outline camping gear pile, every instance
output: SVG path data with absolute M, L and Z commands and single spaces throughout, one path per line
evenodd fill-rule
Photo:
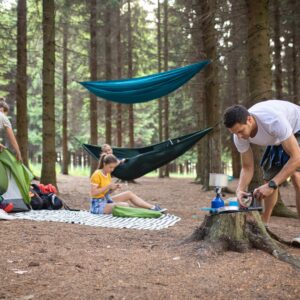
M 22 164 L 14 156 L 8 149 L 4 149 L 0 154 L 0 209 L 2 209 L 6 212 L 21 212 L 28 211 L 32 209 L 49 209 L 54 210 L 62 208 L 64 202 L 59 198 L 57 196 L 57 190 L 53 185 L 31 184 L 33 177 L 32 173 Z
M 32 183 L 30 192 L 31 200 L 30 205 L 32 209 L 36 210 L 47 209 L 55 210 L 59 209 L 63 207 L 63 201 L 55 194 L 57 194 L 57 190 L 54 186 L 50 184 L 46 185 L 40 184 L 33 184 Z

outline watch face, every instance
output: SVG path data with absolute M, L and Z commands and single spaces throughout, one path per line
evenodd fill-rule
M 272 180 L 270 182 L 269 180 L 268 186 L 271 188 L 276 189 L 277 187 L 276 183 Z

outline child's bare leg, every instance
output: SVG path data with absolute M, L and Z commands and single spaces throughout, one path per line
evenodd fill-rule
M 117 206 L 122 206 L 129 207 L 129 204 L 125 202 L 119 202 L 117 203 L 107 204 L 104 209 L 104 211 L 103 209 L 104 214 L 111 214 L 114 206 L 119 205 Z
M 126 191 L 117 195 L 112 196 L 112 200 L 117 202 L 122 201 L 129 201 L 134 205 L 138 207 L 149 209 L 153 208 L 154 206 L 145 201 L 130 191 Z

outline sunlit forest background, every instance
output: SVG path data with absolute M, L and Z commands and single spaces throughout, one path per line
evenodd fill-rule
M 23 151 L 24 162 L 31 165 L 35 172 L 40 173 L 42 163 L 48 175 L 55 164 L 57 172 L 89 174 L 90 162 L 79 143 L 101 144 L 108 142 L 115 146 L 132 147 L 144 146 L 214 125 L 221 121 L 223 108 L 236 103 L 242 103 L 248 107 L 260 99 L 277 98 L 299 103 L 299 74 L 300 26 L 299 1 L 258 1 L 264 4 L 241 0 L 194 1 L 190 0 L 164 1 L 145 0 L 77 1 L 64 0 L 52 1 L 29 0 L 25 1 L 1 0 L 0 5 L 0 96 L 5 96 L 11 108 L 10 116 Z M 143 76 L 190 64 L 205 59 L 212 59 L 211 66 L 180 89 L 163 99 L 130 106 L 113 104 L 102 99 L 95 99 L 78 82 L 90 80 L 105 80 Z M 202 178 L 203 174 L 202 166 L 210 161 L 210 170 L 214 169 L 214 161 L 218 161 L 218 169 L 237 177 L 240 168 L 237 154 L 226 131 L 220 125 L 215 132 L 217 143 L 209 145 L 213 152 L 204 147 L 211 142 L 206 139 L 162 171 L 167 176 L 171 173 L 190 173 L 192 177 Z M 43 48 L 43 34 L 52 19 L 44 17 L 52 12 L 54 16 L 53 23 L 54 29 L 54 80 L 51 84 L 55 95 L 47 102 L 43 93 L 43 67 L 47 54 Z M 262 93 L 253 92 L 254 80 L 260 80 L 261 75 L 268 86 Z M 256 51 L 261 51 L 260 59 L 270 72 L 258 71 L 261 67 L 254 56 Z M 51 160 L 43 161 L 43 150 L 47 147 L 55 150 L 44 155 Z M 251 18 L 254 10 L 258 16 L 261 9 L 260 17 L 253 23 Z M 268 44 L 258 42 L 262 35 L 267 38 Z M 258 43 L 248 42 L 254 36 Z M 25 69 L 23 75 L 17 74 Z

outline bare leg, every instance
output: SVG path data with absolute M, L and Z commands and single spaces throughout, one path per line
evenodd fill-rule
M 265 224 L 269 222 L 273 209 L 278 199 L 278 189 L 277 189 L 268 197 L 264 198 L 264 211 L 262 215 L 262 220 Z
M 300 217 L 300 172 L 296 172 L 291 176 L 292 182 L 293 184 L 295 189 L 296 195 L 296 205 L 299 217 Z
M 104 214 L 111 214 L 114 206 L 119 205 L 117 206 L 122 206 L 129 207 L 129 204 L 125 202 L 119 202 L 117 203 L 107 204 L 104 209 Z
M 150 204 L 145 201 L 130 191 L 125 191 L 127 192 L 123 192 L 117 195 L 115 195 L 111 197 L 113 201 L 119 202 L 122 201 L 127 201 L 131 202 L 135 206 L 148 209 L 153 208 L 153 205 Z

